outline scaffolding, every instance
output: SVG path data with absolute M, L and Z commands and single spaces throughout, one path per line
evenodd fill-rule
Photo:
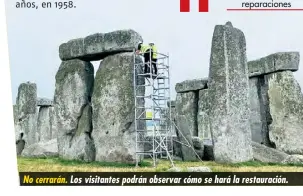
M 157 52 L 157 61 L 152 60 L 152 53 L 150 50 L 145 53 L 141 53 L 137 54 L 134 48 L 134 87 L 135 109 L 135 120 L 136 142 L 136 167 L 146 157 L 152 158 L 153 162 L 153 166 L 156 166 L 159 158 L 164 158 L 169 160 L 174 167 L 173 158 L 173 143 L 172 134 L 171 111 L 170 96 L 170 88 L 169 55 L 162 54 Z M 144 57 L 149 52 L 149 61 L 145 62 Z M 157 74 L 154 73 L 154 64 L 157 68 Z M 147 65 L 147 70 L 144 69 Z

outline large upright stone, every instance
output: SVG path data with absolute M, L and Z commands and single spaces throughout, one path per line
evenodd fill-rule
M 176 100 L 176 119 L 180 116 L 184 115 L 186 117 L 188 125 L 188 127 L 192 136 L 198 136 L 198 125 L 197 121 L 198 105 L 198 93 L 196 92 L 190 91 L 192 92 L 181 93 L 177 93 Z
M 212 42 L 209 77 L 209 81 L 208 85 L 209 89 L 209 94 L 211 130 L 213 140 L 215 161 L 218 162 L 228 163 L 243 162 L 251 160 L 253 158 L 251 142 L 251 133 L 249 120 L 250 116 L 249 103 L 249 92 L 248 73 L 246 51 L 246 42 L 245 37 L 242 31 L 233 27 L 224 25 L 216 25 L 214 32 Z
M 179 115 L 176 117 L 177 123 L 177 135 L 179 143 L 180 143 L 182 160 L 185 161 L 193 161 L 197 160 L 197 158 L 194 147 L 192 137 L 190 128 L 187 117 L 184 115 Z
M 201 138 L 206 139 L 210 139 L 211 137 L 210 127 L 209 110 L 210 105 L 209 107 L 208 93 L 208 89 L 204 89 L 199 91 L 198 111 L 197 122 L 198 120 L 198 137 Z
M 175 89 L 177 93 L 193 91 L 198 91 L 207 87 L 207 85 L 208 79 L 206 78 L 201 78 L 203 79 L 186 80 L 182 82 L 176 84 Z
M 134 73 L 133 64 L 134 58 L 132 53 L 122 53 L 107 57 L 102 61 L 96 74 L 93 94 L 92 98 L 93 114 L 93 130 L 92 135 L 96 145 L 96 161 L 135 163 L 136 159 L 136 146 L 135 119 L 135 109 L 133 71 Z M 137 91 L 137 96 L 144 95 L 145 90 L 144 87 Z M 139 85 L 144 84 L 144 78 L 142 77 L 137 79 Z M 144 104 L 144 100 L 141 99 L 137 99 L 139 106 Z M 136 58 L 137 63 L 142 62 L 140 57 Z M 138 128 L 145 125 L 145 122 L 141 122 L 144 124 L 139 123 Z M 138 146 L 138 151 L 139 151 L 142 146 Z M 138 111 L 138 116 L 141 114 Z
M 267 80 L 265 76 L 260 76 L 258 77 L 253 77 L 249 79 L 250 89 L 250 109 L 251 113 L 250 118 L 250 123 L 252 135 L 252 140 L 260 144 L 263 144 L 270 147 L 271 145 L 269 138 L 268 126 L 271 122 L 271 118 L 269 110 L 268 89 L 268 85 Z
M 85 118 L 88 124 L 91 123 L 89 117 L 90 113 L 88 108 L 90 103 L 93 88 L 94 76 L 94 69 L 91 63 L 78 60 L 71 60 L 62 62 L 56 75 L 56 86 L 54 100 L 54 105 L 56 124 L 58 131 L 57 135 L 59 156 L 66 159 L 75 159 L 88 161 L 92 161 L 91 156 L 87 156 L 85 150 L 87 148 L 91 148 L 92 144 L 92 139 L 90 138 L 91 128 L 90 126 L 80 126 L 81 119 Z
M 30 145 L 35 143 L 39 141 L 39 136 L 37 132 L 37 118 L 38 114 L 36 105 L 37 97 L 37 87 L 35 83 L 27 82 L 28 83 L 23 83 L 19 85 L 17 98 L 16 100 L 16 104 L 18 109 L 17 114 L 17 126 L 16 124 L 18 134 L 17 139 L 22 132 L 23 134 L 23 140 L 25 141 L 25 145 Z
M 44 141 L 43 142 L 51 140 L 51 131 L 50 116 L 50 112 L 49 107 L 41 106 L 39 110 L 38 117 L 37 127 L 37 131 L 39 136 L 39 142 L 42 141 L 40 142 Z
M 125 52 L 129 52 L 133 51 L 133 48 L 137 46 L 139 42 L 143 41 L 141 36 L 135 31 L 131 29 L 126 30 L 119 30 L 111 32 L 105 33 L 98 33 L 90 35 L 84 38 L 74 39 L 60 45 L 59 50 L 61 60 L 69 60 L 77 58 L 88 61 L 95 60 L 100 60 L 110 55 L 117 53 Z
M 285 71 L 271 74 L 268 78 L 268 82 L 269 88 L 268 92 L 269 100 L 270 113 L 272 118 L 272 122 L 269 127 L 269 136 L 270 140 L 274 143 L 276 148 L 287 153 L 292 154 L 303 154 L 303 97 L 301 89 L 298 83 L 294 77 L 292 71 Z
M 250 61 L 248 62 L 249 74 L 250 77 L 273 73 L 273 72 L 284 71 L 297 71 L 299 68 L 300 55 L 299 52 L 278 52 L 256 60 Z
M 50 124 L 51 134 L 51 139 L 53 139 L 57 138 L 58 129 L 57 126 L 57 121 L 54 107 L 49 107 Z
M 16 100 L 16 104 L 18 108 L 18 120 L 21 119 L 23 119 L 26 115 L 31 114 L 36 114 L 37 110 L 36 112 L 37 91 L 37 86 L 35 83 L 27 82 L 28 83 L 23 83 L 19 85 L 17 98 Z

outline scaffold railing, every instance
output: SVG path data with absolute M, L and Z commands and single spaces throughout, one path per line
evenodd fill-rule
M 159 158 L 164 158 L 169 160 L 174 167 L 173 158 L 173 145 L 171 115 L 171 106 L 167 103 L 171 101 L 170 82 L 170 76 L 169 55 L 156 52 L 157 56 L 156 60 L 152 58 L 153 55 L 151 50 L 145 53 L 137 53 L 135 49 L 133 50 L 134 56 L 134 88 L 135 110 L 135 120 L 136 142 L 136 166 L 145 158 L 152 158 L 154 167 L 156 166 Z

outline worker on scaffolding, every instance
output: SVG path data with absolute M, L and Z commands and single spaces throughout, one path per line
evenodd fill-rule
M 144 45 L 143 43 L 139 43 L 137 49 L 137 53 L 143 53 L 144 55 L 144 73 L 150 73 L 150 65 L 151 63 L 153 67 L 152 71 L 152 75 L 153 74 L 157 75 L 157 49 L 154 43 L 149 43 L 149 45 Z

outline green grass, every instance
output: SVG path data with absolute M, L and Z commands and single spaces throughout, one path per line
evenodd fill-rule
M 24 158 L 18 157 L 18 168 L 20 172 L 36 172 L 34 171 L 56 172 L 100 172 L 165 172 L 172 166 L 168 160 L 160 160 L 157 167 L 153 167 L 152 160 L 148 159 L 144 160 L 144 162 L 141 162 L 139 167 L 137 167 L 133 164 L 116 163 L 100 162 L 94 162 L 88 163 L 83 161 L 67 160 L 63 160 L 59 158 Z M 303 172 L 303 165 L 298 165 L 288 164 L 288 165 L 269 163 L 263 163 L 254 161 L 242 163 L 230 164 L 219 164 L 212 161 L 196 162 L 191 162 L 175 161 L 174 163 L 176 167 L 180 167 L 183 171 L 188 167 L 206 166 L 210 168 L 215 172 Z

